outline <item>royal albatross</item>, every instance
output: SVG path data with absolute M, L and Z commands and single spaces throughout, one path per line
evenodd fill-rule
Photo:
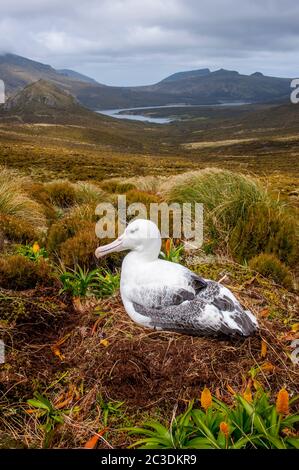
M 133 321 L 143 326 L 158 330 L 167 330 L 197 336 L 207 335 L 250 336 L 258 329 L 258 324 L 256 319 L 250 311 L 244 310 L 231 291 L 219 283 L 211 280 L 204 279 L 180 264 L 170 262 L 158 258 L 161 250 L 161 237 L 158 227 L 149 220 L 137 219 L 129 224 L 122 235 L 110 244 L 97 248 L 95 254 L 98 259 L 110 253 L 130 250 L 122 262 L 120 289 L 121 297 L 126 311 Z

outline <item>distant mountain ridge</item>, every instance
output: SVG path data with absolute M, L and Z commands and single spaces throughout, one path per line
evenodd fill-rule
M 8 96 L 13 95 L 26 86 L 41 79 L 52 83 L 66 92 L 70 93 L 83 105 L 91 109 L 103 109 L 157 106 L 172 104 L 185 104 L 189 105 L 208 104 L 218 104 L 224 102 L 253 102 L 257 103 L 280 102 L 285 102 L 289 100 L 291 79 L 265 76 L 259 72 L 248 75 L 241 74 L 236 71 L 232 71 L 221 69 L 211 72 L 209 68 L 175 73 L 153 85 L 133 87 L 117 87 L 104 85 L 84 75 L 68 69 L 56 70 L 50 66 L 12 54 L 0 55 L 0 79 L 4 80 Z
M 97 82 L 96 80 L 78 72 L 68 69 L 59 69 L 55 71 L 64 76 L 72 79 L 77 80 L 84 82 L 95 84 L 97 84 Z
M 162 80 L 160 83 L 163 82 L 165 83 L 174 81 L 178 80 L 182 80 L 188 78 L 195 78 L 205 76 L 210 74 L 211 73 L 210 69 L 206 68 L 205 69 L 201 69 L 189 71 L 178 72 L 171 75 Z
M 4 80 L 7 95 L 9 96 L 15 93 L 29 84 L 42 79 L 53 82 L 64 89 L 73 92 L 80 84 L 84 85 L 88 82 L 99 86 L 103 86 L 90 78 L 73 71 L 67 70 L 60 71 L 55 69 L 49 65 L 45 64 L 29 59 L 13 54 L 0 55 L 0 79 Z

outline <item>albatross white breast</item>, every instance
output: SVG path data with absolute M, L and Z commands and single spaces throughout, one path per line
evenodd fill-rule
M 95 253 L 98 258 L 110 253 L 129 250 L 122 264 L 120 290 L 123 303 L 128 315 L 137 323 L 143 326 L 155 329 L 173 331 L 197 336 L 209 335 L 250 336 L 258 330 L 258 324 L 256 318 L 250 311 L 244 309 L 229 289 L 214 281 L 204 279 L 180 264 L 169 262 L 158 258 L 161 248 L 161 237 L 158 228 L 152 221 L 137 219 L 129 224 L 123 234 L 111 244 L 97 248 Z

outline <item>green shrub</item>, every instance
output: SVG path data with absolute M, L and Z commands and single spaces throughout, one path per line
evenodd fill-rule
M 144 427 L 130 428 L 124 429 L 132 433 L 142 437 L 130 447 L 136 447 L 150 449 L 166 449 L 170 448 L 185 449 L 226 449 L 255 448 L 274 449 L 299 448 L 299 439 L 295 427 L 299 420 L 299 414 L 288 414 L 281 410 L 277 400 L 276 405 L 271 403 L 267 394 L 260 388 L 255 394 L 253 401 L 240 395 L 236 395 L 233 406 L 229 407 L 223 402 L 214 398 L 201 409 L 194 406 L 194 402 L 191 403 L 186 412 L 176 417 L 167 428 L 156 420 L 145 423 Z M 282 398 L 282 393 L 288 401 L 288 396 L 286 390 L 281 390 L 278 395 Z M 285 402 L 286 408 L 289 404 Z M 285 433 L 286 428 L 289 432 Z
M 95 249 L 99 246 L 113 241 L 106 239 L 99 240 L 95 234 L 95 229 L 97 218 L 95 214 L 95 206 L 90 204 L 84 204 L 86 205 L 76 206 L 67 213 L 63 218 L 56 222 L 50 227 L 47 238 L 46 247 L 47 251 L 53 256 L 59 259 L 68 267 L 73 268 L 78 264 L 82 266 L 97 267 L 97 261 L 94 255 Z M 122 254 L 116 253 L 102 261 L 102 266 L 110 267 L 119 266 Z
M 161 257 L 166 260 L 171 262 L 180 263 L 182 259 L 184 252 L 184 245 L 182 244 L 177 245 L 179 246 L 175 246 L 172 239 L 167 239 L 165 243 L 165 245 L 164 252 L 161 252 Z
M 65 271 L 60 275 L 60 279 L 62 286 L 61 293 L 68 292 L 74 297 L 86 297 L 91 294 L 96 285 L 97 270 L 90 271 L 86 268 L 81 268 L 78 264 L 74 270 Z
M 293 287 L 292 275 L 289 269 L 273 254 L 262 253 L 256 256 L 249 261 L 249 265 L 251 269 L 259 273 L 265 277 L 268 277 L 274 280 L 276 283 L 281 285 L 288 289 Z
M 107 270 L 103 269 L 104 270 L 98 269 L 96 280 L 97 284 L 94 292 L 97 297 L 103 298 L 112 296 L 120 286 L 120 276 L 118 273 L 114 274 Z
M 18 247 L 17 252 L 19 254 L 20 254 L 33 261 L 37 261 L 41 258 L 47 259 L 48 255 L 47 251 L 36 242 L 32 245 L 22 245 Z
M 231 251 L 238 261 L 248 260 L 260 253 L 272 253 L 283 262 L 289 265 L 295 265 L 298 258 L 298 245 L 299 241 L 298 232 L 298 225 L 295 219 L 284 206 L 271 206 L 264 204 L 257 203 L 248 209 L 246 217 L 239 219 L 235 227 L 230 233 L 229 244 Z
M 0 232 L 2 232 L 4 238 L 11 242 L 21 243 L 23 244 L 32 242 L 40 236 L 36 231 L 34 226 L 24 220 L 18 218 L 14 216 L 0 214 Z
M 23 290 L 35 288 L 39 285 L 44 286 L 49 286 L 53 285 L 54 279 L 49 264 L 43 259 L 41 259 L 37 262 L 32 261 L 19 254 L 17 255 L 13 255 L 0 258 L 0 285 L 2 288 L 14 290 Z
M 80 407 L 72 407 L 72 409 L 64 409 L 62 410 L 58 408 L 45 396 L 35 391 L 34 394 L 34 398 L 27 400 L 28 405 L 36 411 L 35 415 L 39 422 L 39 426 L 43 432 L 44 436 L 43 443 L 43 448 L 48 448 L 51 444 L 55 435 L 56 428 L 60 425 L 64 423 L 65 416 L 69 414 L 78 412 Z
M 274 254 L 283 261 L 291 265 L 295 264 L 298 259 L 298 244 L 299 240 L 297 214 L 273 197 L 262 185 L 253 178 L 225 170 L 208 169 L 198 172 L 191 173 L 173 178 L 164 188 L 163 192 L 169 202 L 190 203 L 204 203 L 205 239 L 216 241 L 219 248 L 225 249 L 229 248 L 233 256 L 240 261 L 247 260 L 261 252 L 269 252 Z
M 114 294 L 115 291 L 119 288 L 120 280 L 119 274 L 113 274 L 106 270 L 96 269 L 91 271 L 85 268 L 82 268 L 77 265 L 74 270 L 65 271 L 61 274 L 60 279 L 63 286 L 60 292 L 70 292 L 73 297 L 83 297 L 94 296 L 100 298 L 108 297 Z

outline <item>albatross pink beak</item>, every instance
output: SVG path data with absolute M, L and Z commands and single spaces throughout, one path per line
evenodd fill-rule
M 97 248 L 95 252 L 95 256 L 98 258 L 104 257 L 106 255 L 110 253 L 117 252 L 119 252 L 123 250 L 123 236 L 121 236 L 111 243 Z

